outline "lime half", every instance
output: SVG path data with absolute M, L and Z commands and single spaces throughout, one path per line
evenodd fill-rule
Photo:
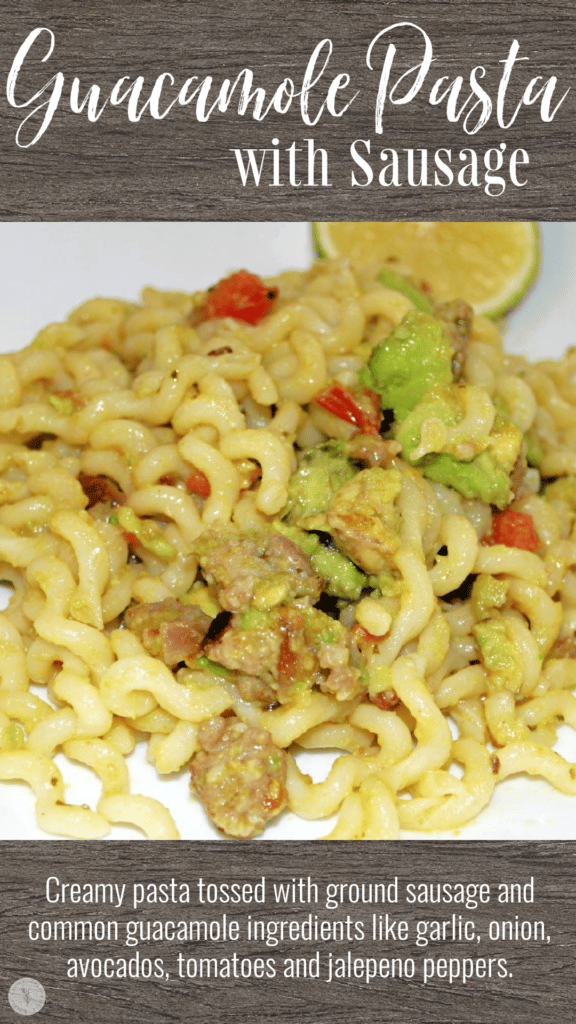
M 318 254 L 324 257 L 347 257 L 365 264 L 376 273 L 386 265 L 428 286 L 435 298 L 441 301 L 460 298 L 470 303 L 476 312 L 495 318 L 502 316 L 515 306 L 531 287 L 540 266 L 540 232 L 535 222 L 315 222 L 312 227 Z

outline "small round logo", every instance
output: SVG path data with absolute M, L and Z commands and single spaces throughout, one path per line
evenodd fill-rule
M 15 1013 L 25 1016 L 32 1015 L 41 1010 L 44 1005 L 46 997 L 46 993 L 42 984 L 38 981 L 32 978 L 25 977 L 19 979 L 12 984 L 8 993 L 8 999 L 11 1006 Z

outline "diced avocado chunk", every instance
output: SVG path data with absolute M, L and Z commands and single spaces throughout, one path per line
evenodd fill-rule
M 413 303 L 416 308 L 425 313 L 429 314 L 433 314 L 433 304 L 421 289 L 416 286 L 409 278 L 388 267 L 384 267 L 377 276 L 378 281 L 383 285 L 402 294 Z
M 490 436 L 489 447 L 498 463 L 507 473 L 511 473 L 521 452 L 523 436 L 521 431 L 512 421 L 497 414 Z
M 421 401 L 430 388 L 444 386 L 452 382 L 452 352 L 444 324 L 430 315 L 420 311 L 410 311 L 392 333 L 375 348 L 369 363 L 360 373 L 360 382 L 380 393 L 382 407 L 393 409 L 396 419 L 401 421 Z
M 277 520 L 274 525 L 275 529 L 294 542 L 308 557 L 315 573 L 326 581 L 325 592 L 330 596 L 344 598 L 350 600 L 357 600 L 366 584 L 366 576 L 348 558 L 335 548 L 324 546 L 317 535 L 288 525 Z
M 255 629 L 264 628 L 267 624 L 269 620 L 269 613 L 265 611 L 251 607 L 242 612 L 240 620 L 240 629 Z
M 223 678 L 232 674 L 229 669 L 219 663 L 213 661 L 204 655 L 202 655 L 197 658 L 195 664 L 198 669 L 210 672 L 214 676 Z
M 458 388 L 444 388 L 439 390 L 434 389 L 418 404 L 398 426 L 395 432 L 396 440 L 401 444 L 403 456 L 411 461 L 416 461 L 412 459 L 413 452 L 419 447 L 423 423 L 428 420 L 437 420 L 449 427 L 457 424 L 462 417 L 462 412 L 458 398 Z
M 349 559 L 335 548 L 323 546 L 318 540 L 318 546 L 316 550 L 310 557 L 311 564 L 316 574 L 327 581 L 326 593 L 331 596 L 345 598 L 351 600 L 357 600 L 366 584 L 366 577 Z
M 484 619 L 496 608 L 501 608 L 505 603 L 510 582 L 485 574 L 479 574 L 473 583 L 471 595 L 471 606 L 474 615 L 478 622 Z
M 404 585 L 401 579 L 389 572 L 380 572 L 377 576 L 369 577 L 369 585 L 374 586 L 374 590 L 370 596 L 374 598 L 381 597 L 395 598 L 401 595 Z
M 488 674 L 490 684 L 492 688 L 499 691 L 507 689 L 514 693 L 518 691 L 523 675 L 521 654 L 517 649 L 515 642 L 508 629 L 505 617 L 498 615 L 477 624 L 473 629 L 479 648 L 482 662 Z
M 526 459 L 529 465 L 536 468 L 540 467 L 544 458 L 544 451 L 539 439 L 534 433 L 529 433 L 525 435 L 526 453 Z
M 334 495 L 327 512 L 305 518 L 301 525 L 308 530 L 318 530 L 330 533 L 338 549 L 365 573 L 378 573 L 393 566 L 393 557 L 400 544 L 399 530 L 400 518 L 395 502 L 401 490 L 402 480 L 400 472 L 395 468 L 386 469 L 376 466 L 358 472 L 354 478 L 346 482 Z
M 299 469 L 291 478 L 288 490 L 288 501 L 284 517 L 287 523 L 292 524 L 303 517 L 325 511 L 329 506 L 334 492 L 355 475 L 356 470 L 346 457 L 344 443 L 336 441 L 330 441 L 307 449 L 301 454 Z
M 442 389 L 433 389 L 396 428 L 396 437 L 401 445 L 404 457 L 418 465 L 425 476 L 432 480 L 452 487 L 468 499 L 478 499 L 501 508 L 509 504 L 512 495 L 510 475 L 520 453 L 522 442 L 522 433 L 512 421 L 497 414 L 489 434 L 458 437 L 458 445 L 468 445 L 471 455 L 464 459 L 457 457 L 461 452 L 453 445 L 452 452 L 447 441 L 439 441 L 438 446 L 433 452 L 413 458 L 421 440 L 423 423 L 435 421 L 449 428 L 457 425 L 463 420 L 466 388 L 451 385 Z
M 511 472 L 520 454 L 523 437 L 519 428 L 509 419 L 498 413 L 494 414 L 492 425 L 483 432 L 463 429 L 461 425 L 466 423 L 467 408 L 475 402 L 478 390 L 472 386 L 451 384 L 445 388 L 432 388 L 425 397 L 395 429 L 395 436 L 402 446 L 404 456 L 414 462 L 413 453 L 420 443 L 423 425 L 427 420 L 450 427 L 459 427 L 459 430 L 447 432 L 446 436 L 452 439 L 441 441 L 434 451 L 454 454 L 461 459 L 460 449 L 463 444 L 470 450 L 469 458 L 486 450 L 490 450 L 504 470 Z M 485 394 L 485 402 L 491 403 Z
M 512 494 L 509 476 L 499 465 L 496 459 L 488 452 L 483 452 L 467 463 L 447 454 L 439 454 L 426 457 L 421 466 L 424 475 L 433 481 L 452 487 L 467 499 L 478 499 L 487 504 L 492 504 L 499 508 L 505 508 L 510 502 Z
M 2 730 L 0 734 L 0 749 L 14 750 L 24 748 L 26 741 L 26 735 L 23 727 L 18 722 L 10 721 Z
M 210 588 L 203 584 L 194 584 L 190 590 L 178 599 L 184 605 L 190 605 L 199 607 L 203 612 L 213 619 L 217 616 L 222 609 L 218 602 L 213 595 Z
M 48 401 L 58 414 L 65 416 L 71 416 L 75 409 L 73 398 L 69 395 L 62 395 L 52 394 L 48 396 Z
M 280 520 L 275 520 L 273 526 L 275 530 L 295 543 L 304 553 L 310 559 L 320 543 L 318 536 L 313 533 L 309 533 L 304 530 L 286 523 Z
M 160 558 L 169 560 L 175 557 L 177 552 L 173 545 L 165 539 L 162 532 L 152 521 L 140 519 L 129 506 L 120 506 L 109 518 L 109 522 L 120 524 L 123 530 L 136 536 L 144 548 L 148 550 Z
M 392 672 L 391 667 L 383 663 L 377 658 L 372 658 L 368 668 L 368 692 L 371 698 L 392 689 Z

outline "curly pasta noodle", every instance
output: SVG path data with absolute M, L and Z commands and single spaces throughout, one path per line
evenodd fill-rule
M 342 259 L 265 280 L 270 307 L 251 322 L 237 315 L 207 315 L 209 294 L 144 291 L 140 303 L 94 298 L 73 311 L 66 322 L 45 327 L 25 350 L 0 357 L 0 577 L 12 593 L 0 619 L 0 780 L 26 782 L 34 794 L 37 823 L 47 834 L 102 839 L 118 822 L 137 827 L 149 839 L 180 838 L 173 816 L 155 797 L 134 793 L 127 757 L 144 740 L 152 766 L 188 795 L 191 763 L 195 789 L 219 829 L 240 837 L 257 831 L 284 806 L 305 819 L 336 818 L 325 839 L 380 840 L 413 832 L 453 830 L 483 811 L 499 781 L 519 773 L 540 776 L 565 794 L 576 795 L 576 767 L 554 750 L 561 724 L 576 730 L 576 427 L 576 353 L 534 364 L 505 354 L 497 326 L 474 315 L 449 391 L 426 394 L 410 451 L 399 418 L 384 418 L 379 430 L 364 426 L 374 394 L 362 389 L 357 378 L 375 347 L 414 314 L 412 299 L 369 278 L 363 269 Z M 467 465 L 490 452 L 506 470 L 508 494 L 494 503 L 425 469 L 437 455 Z M 101 790 L 93 807 L 66 803 L 66 760 L 92 770 Z M 324 475 L 316 505 L 294 488 L 308 464 L 330 451 L 344 477 Z M 266 807 L 258 827 L 243 832 L 228 826 L 220 805 L 231 800 Z M 315 781 L 301 769 L 301 753 L 336 751 L 329 773 Z M 509 512 L 535 532 L 529 544 L 497 534 L 496 521 Z M 449 339 L 456 320 L 437 308 Z M 436 411 L 449 393 L 454 406 L 448 418 Z M 259 797 L 247 778 L 257 775 Z

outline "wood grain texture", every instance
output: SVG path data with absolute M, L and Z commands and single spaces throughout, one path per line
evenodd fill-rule
M 171 0 L 106 0 L 94 6 L 74 0 L 39 0 L 19 6 L 0 0 L 3 31 L 0 37 L 0 218 L 4 220 L 238 220 L 507 219 L 576 220 L 574 114 L 575 5 L 556 2 L 396 2 L 389 0 L 300 0 L 296 3 Z M 532 1018 L 544 1024 L 573 1019 L 576 850 L 574 844 L 528 843 L 290 844 L 6 843 L 0 844 L 2 879 L 0 887 L 0 1019 L 16 1019 L 5 1003 L 9 986 L 20 976 L 38 977 L 47 990 L 47 1002 L 37 1020 L 97 1024 L 119 1019 L 125 1024 L 161 1024 L 191 1019 L 198 1024 L 286 1024 L 362 1024 L 366 1021 L 399 1024 L 518 1024 Z M 503 983 L 491 978 L 462 987 L 435 981 L 424 987 L 419 980 L 387 982 L 289 980 L 218 982 L 67 980 L 65 966 L 68 956 L 134 956 L 133 949 L 28 942 L 28 920 L 103 916 L 101 907 L 46 908 L 44 885 L 48 873 L 69 881 L 162 881 L 172 877 L 192 881 L 201 875 L 213 881 L 283 879 L 310 874 L 317 882 L 382 880 L 398 874 L 402 880 L 523 881 L 533 875 L 540 886 L 533 917 L 544 919 L 554 938 L 550 945 L 494 946 L 489 955 L 508 957 L 513 975 Z M 81 78 L 81 96 L 96 82 L 105 95 L 123 75 L 143 75 L 149 86 L 167 70 L 180 85 L 190 75 L 234 78 L 245 66 L 253 69 L 256 82 L 270 92 L 288 75 L 298 84 L 314 46 L 324 37 L 333 40 L 333 74 L 348 71 L 359 94 L 347 116 L 307 128 L 295 103 L 286 116 L 271 115 L 260 123 L 231 111 L 199 124 L 190 108 L 176 109 L 166 120 L 129 123 L 123 107 L 106 109 L 97 124 L 69 111 L 69 89 L 74 76 Z M 436 76 L 468 75 L 472 66 L 482 63 L 495 83 L 513 38 L 529 58 L 509 92 L 512 104 L 532 75 L 557 76 L 562 89 L 572 90 L 552 123 L 543 124 L 532 107 L 522 112 L 513 128 L 503 131 L 493 121 L 471 138 L 421 95 L 408 106 L 387 108 L 383 137 L 374 132 L 374 99 L 377 77 L 364 63 L 369 42 L 385 26 L 407 19 L 421 26 L 434 42 Z M 370 139 L 377 153 L 384 144 L 398 150 L 472 147 L 480 153 L 505 141 L 508 151 L 521 146 L 530 153 L 529 185 L 521 189 L 509 185 L 501 198 L 488 197 L 482 188 L 351 187 L 350 143 L 355 139 Z M 34 148 L 18 149 L 14 137 L 27 111 L 13 109 L 6 100 L 6 79 L 19 44 L 38 26 L 48 26 L 56 36 L 55 52 L 48 63 L 30 62 L 20 80 L 22 100 L 42 88 L 58 70 L 65 76 L 62 101 L 47 132 Z M 311 138 L 329 154 L 331 188 L 297 188 L 284 185 L 240 186 L 233 148 L 269 148 L 275 136 L 281 149 Z M 294 942 L 273 948 L 238 943 L 238 955 L 310 956 L 311 943 Z M 410 942 L 397 947 L 348 944 L 355 955 L 425 955 Z M 154 906 L 145 909 L 147 919 L 198 917 L 198 907 Z M 142 955 L 172 957 L 181 948 L 142 946 Z M 290 915 L 287 908 L 268 906 L 257 911 L 263 919 Z M 407 42 L 398 66 L 405 71 L 416 58 L 409 38 Z M 374 908 L 345 906 L 344 911 L 366 919 Z M 467 945 L 429 955 L 468 955 Z M 316 905 L 291 912 L 333 914 Z M 205 955 L 207 951 L 188 944 L 186 956 Z M 493 905 L 471 914 L 484 923 Z M 419 914 L 447 917 L 450 907 Z M 234 908 L 243 925 L 251 908 Z M 135 915 L 123 909 L 116 916 L 120 922 Z M 413 922 L 413 911 L 403 906 L 402 916 Z
M 572 1019 L 576 984 L 573 971 L 576 876 L 576 845 L 564 843 L 413 843 L 325 844 L 297 843 L 174 843 L 57 843 L 1 843 L 0 937 L 3 953 L 0 971 L 0 1007 L 10 984 L 20 976 L 34 977 L 44 985 L 48 998 L 39 1020 L 99 1024 L 120 1018 L 124 1024 L 163 1024 L 190 1019 L 200 1024 L 249 1024 L 262 1021 L 310 1024 L 362 1024 L 365 1020 L 412 1024 L 502 1024 L 523 1024 L 529 1018 L 545 1024 Z M 209 957 L 274 958 L 279 966 L 286 957 L 310 957 L 319 949 L 323 961 L 330 950 L 335 957 L 357 957 L 506 958 L 511 976 L 504 980 L 495 977 L 461 983 L 434 979 L 424 986 L 418 973 L 414 980 L 373 980 L 370 984 L 353 977 L 326 982 L 324 978 L 286 979 L 280 970 L 274 980 L 239 978 L 235 980 L 165 980 L 66 979 L 68 957 L 163 957 L 171 970 L 179 951 L 187 958 Z M 408 921 L 412 931 L 415 919 L 473 918 L 484 934 L 491 919 L 544 920 L 551 943 L 531 942 L 449 942 L 419 948 L 414 941 L 313 942 L 287 938 L 277 946 L 244 940 L 248 915 L 261 920 L 303 920 L 310 914 L 324 920 L 363 920 L 368 935 L 373 912 Z M 266 877 L 266 905 L 199 905 L 195 896 L 190 904 L 145 904 L 136 911 L 129 905 L 118 910 L 87 904 L 47 904 L 45 897 L 46 878 L 52 874 L 62 882 L 126 884 L 129 893 L 133 883 L 189 882 L 193 893 L 199 876 L 207 883 L 255 883 Z M 218 920 L 224 912 L 241 923 L 241 940 L 228 943 L 168 942 L 127 947 L 123 943 L 28 941 L 28 921 L 116 919 L 121 925 L 128 920 Z M 410 907 L 403 897 L 406 882 L 489 883 L 492 900 L 476 910 L 449 904 Z M 326 909 L 324 895 L 328 883 L 390 882 L 399 877 L 399 903 L 370 905 L 345 900 L 338 909 Z M 318 884 L 319 902 L 278 905 L 271 897 L 273 884 L 302 876 Z M 528 883 L 534 877 L 534 903 L 504 906 L 496 904 L 495 889 L 500 882 Z
M 576 8 L 557 1 L 455 3 L 443 0 L 399 4 L 396 0 L 302 0 L 298 3 L 176 0 L 120 0 L 89 6 L 74 0 L 38 0 L 21 7 L 0 0 L 3 31 L 0 40 L 0 134 L 0 218 L 7 220 L 287 220 L 328 219 L 575 219 L 576 185 L 574 178 L 574 45 L 576 41 Z M 305 67 L 317 42 L 329 38 L 334 49 L 324 76 L 310 94 L 312 116 L 323 101 L 331 78 L 347 71 L 352 85 L 340 95 L 359 94 L 341 119 L 324 115 L 315 127 L 304 124 L 297 98 L 284 116 L 273 111 L 261 122 L 232 108 L 200 124 L 193 106 L 175 106 L 163 121 L 146 115 L 137 123 L 129 123 L 125 106 L 107 106 L 96 124 L 70 110 L 70 89 L 75 75 L 80 79 L 80 98 L 97 82 L 104 98 L 122 76 L 144 76 L 146 98 L 159 74 L 171 72 L 177 90 L 189 76 L 213 76 L 215 87 L 248 67 L 268 97 L 287 75 L 300 90 Z M 457 153 L 470 145 L 482 160 L 486 150 L 506 143 L 506 156 L 519 147 L 530 153 L 525 188 L 508 185 L 500 198 L 485 194 L 484 186 L 409 187 L 404 168 L 402 186 L 380 187 L 380 148 L 411 149 L 452 149 L 455 172 L 461 167 Z M 500 129 L 493 114 L 478 134 L 466 135 L 460 122 L 448 122 L 444 105 L 430 106 L 427 99 L 435 78 L 464 76 L 463 98 L 472 67 L 486 67 L 484 82 L 495 104 L 503 62 L 515 38 L 521 48 L 505 104 L 509 114 L 532 76 L 558 77 L 557 99 L 569 88 L 570 92 L 551 123 L 542 123 L 537 105 L 523 108 L 512 128 Z M 384 28 L 406 20 L 421 27 L 433 42 L 435 60 L 419 94 L 407 105 L 385 106 L 383 135 L 375 133 L 374 107 L 385 45 L 375 47 L 373 72 L 365 65 L 369 42 Z M 241 184 L 233 149 L 272 149 L 273 137 L 284 152 L 293 142 L 301 149 L 309 138 L 328 153 L 330 187 L 290 186 L 287 162 L 282 163 L 280 186 Z M 45 63 L 46 35 L 30 53 L 19 76 L 16 97 L 23 104 L 60 72 L 64 77 L 61 99 L 49 128 L 35 146 L 19 150 L 14 135 L 34 105 L 16 110 L 6 99 L 6 79 L 19 46 L 33 29 L 44 26 L 55 34 L 55 48 Z M 392 80 L 417 63 L 422 53 L 416 29 L 398 29 L 392 37 L 397 47 Z M 366 179 L 349 154 L 354 139 L 370 140 L 374 182 L 367 188 L 351 186 L 351 171 Z M 298 176 L 307 181 L 301 154 L 296 156 Z M 45 103 L 52 86 L 36 102 Z

